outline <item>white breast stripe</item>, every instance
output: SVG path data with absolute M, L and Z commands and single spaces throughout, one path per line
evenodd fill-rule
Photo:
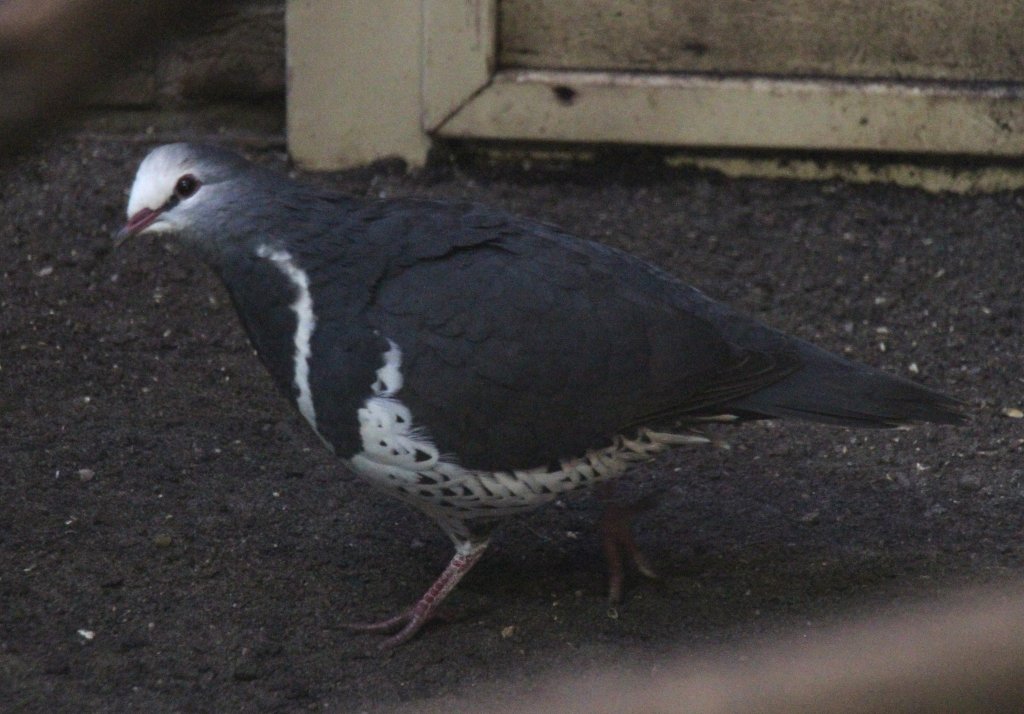
M 296 289 L 297 297 L 290 307 L 296 315 L 297 323 L 294 337 L 295 351 L 294 384 L 298 390 L 297 405 L 300 412 L 314 429 L 317 430 L 316 417 L 309 382 L 310 341 L 316 326 L 316 321 L 307 273 L 296 265 L 290 253 L 264 245 L 258 248 L 257 254 L 272 261 L 293 284 Z

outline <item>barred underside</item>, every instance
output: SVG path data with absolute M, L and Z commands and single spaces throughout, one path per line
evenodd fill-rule
M 518 470 L 484 471 L 464 468 L 452 457 L 442 454 L 426 433 L 415 425 L 411 410 L 398 399 L 404 379 L 401 369 L 403 352 L 391 340 L 371 389 L 372 395 L 358 412 L 362 450 L 348 461 L 354 471 L 382 491 L 410 503 L 430 515 L 457 540 L 467 539 L 465 521 L 496 518 L 537 507 L 555 499 L 560 495 L 620 476 L 630 465 L 649 459 L 669 447 L 708 442 L 708 438 L 696 433 L 664 433 L 641 427 L 634 438 L 617 435 L 607 447 L 589 451 L 580 458 L 563 461 L 555 465 Z
M 380 489 L 414 505 L 441 521 L 458 521 L 498 517 L 531 509 L 552 501 L 562 494 L 618 477 L 631 465 L 647 460 L 670 447 L 708 442 L 707 437 L 694 433 L 664 433 L 642 428 L 633 439 L 618 435 L 608 447 L 590 451 L 581 458 L 562 462 L 557 466 L 505 471 L 480 471 L 468 469 L 444 460 L 426 459 L 420 469 L 410 464 L 386 463 L 370 459 L 364 454 L 357 455 L 350 463 L 354 470 Z

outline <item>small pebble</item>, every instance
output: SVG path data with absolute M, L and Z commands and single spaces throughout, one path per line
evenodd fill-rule
M 92 641 L 95 637 L 95 632 L 87 629 L 78 629 L 77 632 L 78 636 L 82 638 L 86 642 Z
M 502 639 L 508 639 L 514 635 L 516 629 L 514 625 L 509 625 L 501 629 L 501 635 Z
M 83 468 L 78 470 L 77 474 L 80 481 L 84 482 L 88 482 L 92 480 L 95 476 L 94 470 L 87 468 Z
M 977 475 L 968 473 L 961 476 L 958 481 L 958 487 L 961 491 L 968 492 L 976 492 L 980 490 L 982 485 L 981 480 Z
M 153 544 L 156 546 L 161 548 L 170 546 L 172 543 L 172 538 L 170 534 L 166 533 L 158 533 L 153 539 Z
M 1015 419 L 1019 419 L 1024 418 L 1024 412 L 1019 408 L 1013 407 L 1009 407 L 1002 410 L 1003 415 Z

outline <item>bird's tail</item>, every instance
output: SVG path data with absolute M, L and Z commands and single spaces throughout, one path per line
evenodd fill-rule
M 965 404 L 954 398 L 910 381 L 834 355 L 799 340 L 797 346 L 803 366 L 778 382 L 733 402 L 730 406 L 740 411 L 765 417 L 794 418 L 817 422 L 849 426 L 883 428 L 918 422 L 946 424 L 960 424 L 966 421 Z

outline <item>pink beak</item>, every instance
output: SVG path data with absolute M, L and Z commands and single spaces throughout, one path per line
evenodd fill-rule
M 160 211 L 147 208 L 142 208 L 131 217 L 122 229 L 119 230 L 115 236 L 115 247 L 120 246 L 126 239 L 139 233 L 155 221 L 160 214 Z

